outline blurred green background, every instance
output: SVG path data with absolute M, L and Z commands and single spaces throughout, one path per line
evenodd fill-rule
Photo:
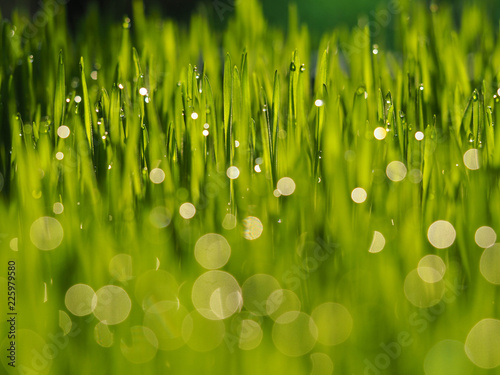
M 377 11 L 395 9 L 402 4 L 410 2 L 410 0 L 354 0 L 348 1 L 316 0 L 300 0 L 294 1 L 280 0 L 261 1 L 266 18 L 271 24 L 282 27 L 287 27 L 289 4 L 296 3 L 300 21 L 308 25 L 313 34 L 318 34 L 339 25 L 355 26 L 360 17 L 369 17 L 375 20 Z M 173 18 L 179 21 L 188 20 L 191 14 L 201 8 L 206 13 L 210 14 L 217 23 L 224 25 L 237 4 L 239 0 L 186 0 L 182 1 L 172 0 L 144 0 L 147 13 L 159 11 L 164 16 Z M 131 14 L 131 4 L 133 0 L 126 0 L 108 1 L 104 0 L 92 1 L 60 0 L 49 0 L 48 3 L 62 4 L 67 3 L 68 16 L 70 24 L 77 24 L 82 14 L 91 4 L 98 4 L 101 13 L 120 19 L 124 13 Z M 456 17 L 456 23 L 460 22 L 460 15 L 464 5 L 472 3 L 488 9 L 488 13 L 497 23 L 500 16 L 500 8 L 497 0 L 412 0 L 412 2 L 424 2 L 430 7 L 432 3 L 438 6 L 451 6 Z M 13 1 L 0 1 L 0 7 L 3 16 L 9 17 L 14 7 L 26 10 L 33 15 L 42 8 L 42 0 L 17 0 Z

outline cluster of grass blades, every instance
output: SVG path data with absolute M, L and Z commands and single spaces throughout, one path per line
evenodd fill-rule
M 0 327 L 1 364 L 8 374 L 155 374 L 159 373 L 302 374 L 496 374 L 500 363 L 500 313 L 497 302 L 500 280 L 500 248 L 495 243 L 500 224 L 500 132 L 495 124 L 500 123 L 500 43 L 497 26 L 480 5 L 469 5 L 464 9 L 457 29 L 452 9 L 402 1 L 390 9 L 394 25 L 387 29 L 366 18 L 353 30 L 339 27 L 315 40 L 299 22 L 295 7 L 290 8 L 288 33 L 267 25 L 256 0 L 239 1 L 224 31 L 216 31 L 205 16 L 195 13 L 188 27 L 145 12 L 141 1 L 134 0 L 133 13 L 115 25 L 91 7 L 73 36 L 68 30 L 63 6 L 32 34 L 21 12 L 2 22 L 0 33 L 0 242 L 2 315 L 7 297 L 7 261 L 16 261 L 16 368 L 9 366 L 8 324 Z

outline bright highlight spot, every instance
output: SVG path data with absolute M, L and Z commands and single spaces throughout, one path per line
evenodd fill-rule
M 386 138 L 387 132 L 385 128 L 381 127 L 377 127 L 374 131 L 374 137 L 378 140 L 382 140 Z
M 424 139 L 424 133 L 420 131 L 417 131 L 415 134 L 415 139 L 418 141 L 420 141 Z
M 197 311 L 204 317 L 211 320 L 221 320 L 229 317 L 241 309 L 242 301 L 242 294 L 240 286 L 234 277 L 228 272 L 218 271 L 209 271 L 201 275 L 194 283 L 192 289 L 192 302 Z
M 91 314 L 94 310 L 96 306 L 97 302 L 97 296 L 93 289 L 89 285 L 83 284 L 76 284 L 69 288 L 66 293 L 65 298 L 65 306 L 73 315 L 78 316 L 85 316 Z
M 500 366 L 500 320 L 494 319 L 483 319 L 476 324 L 470 331 L 465 342 L 465 351 L 470 360 L 477 366 L 484 369 L 492 369 Z
M 57 133 L 59 137 L 64 139 L 69 137 L 70 133 L 70 128 L 64 124 L 57 129 Z
M 222 235 L 214 233 L 208 233 L 199 238 L 195 245 L 194 254 L 196 260 L 201 266 L 207 269 L 217 269 L 223 267 L 229 260 L 231 253 L 231 249 L 229 243 Z
M 231 179 L 236 179 L 238 178 L 240 173 L 239 169 L 235 166 L 231 166 L 227 169 L 226 173 L 227 177 Z
M 465 166 L 470 170 L 478 170 L 480 167 L 479 158 L 479 154 L 477 149 L 470 149 L 464 153 L 463 159 Z
M 428 239 L 432 246 L 439 249 L 449 248 L 454 242 L 456 237 L 456 232 L 452 224 L 447 221 L 442 220 L 438 220 L 431 224 L 429 227 L 427 234 Z
M 388 178 L 392 181 L 397 182 L 401 181 L 405 178 L 407 173 L 407 169 L 406 167 L 402 162 L 398 161 L 393 161 L 388 164 L 388 165 L 386 169 L 386 174 Z
M 143 87 L 142 86 L 139 90 L 139 94 L 143 96 L 145 96 L 149 93 L 148 92 L 147 88 Z
M 489 282 L 496 285 L 500 285 L 500 243 L 498 243 L 489 247 L 484 250 L 480 260 L 480 271 L 484 278 Z
M 59 246 L 62 242 L 64 233 L 62 226 L 57 219 L 50 217 L 41 217 L 33 222 L 30 229 L 30 238 L 32 242 L 38 249 L 43 250 L 53 250 Z
M 194 120 L 198 119 L 198 114 L 195 112 L 194 111 L 191 115 L 191 118 Z
M 93 312 L 95 317 L 104 324 L 111 325 L 118 324 L 126 320 L 130 313 L 131 309 L 131 300 L 127 293 L 123 288 L 113 285 L 108 285 L 101 288 L 96 292 L 97 298 L 97 303 Z
M 282 177 L 277 183 L 277 189 L 280 193 L 281 195 L 288 196 L 294 193 L 296 186 L 294 180 L 289 177 Z
M 171 214 L 169 210 L 165 207 L 161 206 L 157 206 L 152 209 L 149 215 L 149 220 L 153 227 L 160 229 L 166 227 L 170 224 L 171 220 Z
M 365 202 L 367 195 L 366 191 L 362 188 L 360 187 L 354 188 L 351 194 L 351 197 L 354 202 L 359 204 Z
M 248 240 L 254 240 L 260 237 L 263 231 L 263 225 L 259 218 L 252 216 L 248 216 L 243 220 L 244 228 L 245 226 L 244 237 Z
M 382 251 L 385 246 L 386 241 L 385 238 L 381 232 L 375 231 L 374 232 L 373 239 L 369 249 L 370 254 L 371 253 L 377 253 L 381 251 Z
M 497 237 L 496 233 L 493 228 L 492 228 L 488 226 L 483 226 L 479 228 L 478 228 L 476 232 L 475 233 L 475 240 L 476 244 L 480 247 L 485 248 L 489 247 L 495 244 Z
M 235 228 L 237 223 L 236 217 L 234 215 L 230 214 L 226 214 L 224 218 L 222 223 L 222 227 L 227 230 L 231 230 Z
M 162 169 L 158 168 L 153 168 L 155 169 L 152 169 L 149 176 L 152 183 L 153 182 L 155 184 L 159 184 L 163 182 L 165 178 L 165 173 Z
M 192 203 L 187 202 L 185 203 L 184 203 L 180 206 L 179 211 L 180 215 L 185 219 L 190 219 L 194 216 L 196 212 L 196 208 L 195 207 Z
M 324 104 L 323 100 L 319 99 L 315 100 L 315 106 L 320 107 L 324 105 Z
M 56 214 L 62 214 L 64 210 L 64 208 L 63 204 L 59 202 L 55 202 L 53 205 L 53 212 Z
M 434 283 L 442 280 L 446 271 L 446 266 L 442 258 L 436 255 L 426 255 L 419 261 L 417 271 L 422 280 L 428 283 Z

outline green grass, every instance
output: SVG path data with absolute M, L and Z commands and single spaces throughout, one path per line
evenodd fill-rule
M 121 24 L 110 23 L 93 8 L 83 16 L 75 35 L 69 34 L 63 8 L 30 38 L 22 37 L 26 18 L 15 12 L 10 21 L 2 21 L 0 40 L 0 215 L 1 319 L 7 319 L 7 261 L 16 260 L 17 368 L 7 367 L 8 325 L 0 325 L 1 361 L 8 374 L 155 374 L 159 373 L 302 374 L 337 374 L 496 374 L 500 363 L 497 320 L 487 322 L 477 339 L 472 327 L 485 318 L 500 319 L 498 304 L 499 257 L 488 260 L 474 238 L 481 225 L 500 231 L 500 152 L 499 111 L 500 49 L 497 24 L 481 6 L 468 6 L 463 10 L 460 29 L 455 29 L 452 10 L 444 6 L 433 12 L 420 4 L 404 5 L 393 14 L 391 28 L 363 26 L 350 30 L 338 27 L 317 40 L 311 37 L 292 6 L 287 33 L 267 25 L 257 1 L 240 1 L 223 32 L 217 32 L 203 15 L 194 15 L 188 27 L 144 12 L 141 1 L 134 1 L 134 13 Z M 196 281 L 205 271 L 195 258 L 195 244 L 205 233 L 221 233 L 231 247 L 231 257 L 223 269 L 243 287 L 243 306 L 238 306 L 229 280 L 203 294 L 210 314 L 226 319 L 208 320 L 197 313 Z M 112 284 L 124 289 L 112 299 L 101 289 L 94 314 L 77 317 L 65 297 L 70 286 L 87 283 L 94 291 Z M 278 283 L 292 299 L 278 311 L 302 310 L 298 317 L 288 312 L 289 324 L 278 323 L 261 308 Z M 423 256 L 437 254 L 447 267 L 442 281 L 426 284 L 415 270 Z M 428 228 L 439 219 L 450 222 L 457 238 L 442 250 L 428 241 Z M 322 315 L 316 307 L 331 301 L 346 307 L 348 315 Z M 382 234 L 386 245 L 377 253 L 369 252 L 376 231 Z M 467 150 L 477 150 L 479 169 L 466 168 L 467 156 Z M 366 201 L 357 204 L 350 195 L 357 186 L 367 191 Z M 173 350 L 155 350 L 170 337 L 181 346 Z M 394 161 L 396 176 L 405 165 L 405 178 L 398 183 L 387 168 Z M 276 196 L 288 188 L 285 177 L 293 179 L 296 188 L 290 196 Z M 108 326 L 98 322 L 107 311 L 109 319 L 126 320 Z M 319 343 L 309 328 L 310 314 L 319 332 Z M 186 202 L 197 208 L 193 218 L 186 217 Z M 227 178 L 232 165 L 239 169 L 237 179 Z M 160 306 L 167 310 L 159 321 L 154 313 Z M 446 241 L 444 230 L 437 231 L 438 240 Z M 132 303 L 128 314 L 127 295 Z

